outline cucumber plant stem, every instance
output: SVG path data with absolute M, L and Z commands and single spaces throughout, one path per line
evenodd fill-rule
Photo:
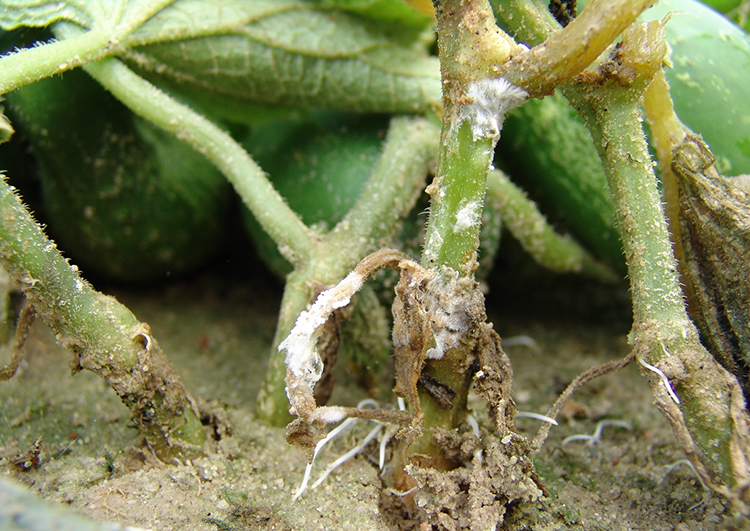
M 206 156 L 228 179 L 261 225 L 276 242 L 285 258 L 295 266 L 304 263 L 314 250 L 314 234 L 289 207 L 268 180 L 262 170 L 236 141 L 214 123 L 185 105 L 178 102 L 133 72 L 118 59 L 107 58 L 100 61 L 85 65 L 84 69 L 137 115 L 172 133 Z
M 26 85 L 47 77 L 81 66 L 87 62 L 101 58 L 114 52 L 113 48 L 107 48 L 112 33 L 106 28 L 97 28 L 70 38 L 48 43 L 43 46 L 38 46 L 22 49 L 4 56 L 0 60 L 0 94 L 4 94 Z
M 453 130 L 443 134 L 448 138 L 441 146 L 436 179 L 430 189 L 432 197 L 422 261 L 424 267 L 439 270 L 443 265 L 468 276 L 472 274 L 476 266 L 476 253 L 479 243 L 479 221 L 484 203 L 488 173 L 493 154 L 494 140 L 487 138 L 474 141 L 471 123 L 467 119 Z
M 516 55 L 503 65 L 498 73 L 536 97 L 542 97 L 549 94 L 558 86 L 566 82 L 592 63 L 614 40 L 625 29 L 647 8 L 653 4 L 653 0 L 593 0 L 568 26 L 557 32 L 550 32 L 547 23 L 551 23 L 547 17 L 540 15 L 532 19 L 532 25 L 528 28 L 524 28 L 526 32 L 534 32 L 539 40 L 544 42 L 525 53 Z
M 485 198 L 487 177 L 491 164 L 496 137 L 475 134 L 472 121 L 463 111 L 463 102 L 472 103 L 467 94 L 471 83 L 492 76 L 493 71 L 506 61 L 517 45 L 497 28 L 488 0 L 470 0 L 465 2 L 445 1 L 436 3 L 436 25 L 443 86 L 443 109 L 441 143 L 434 182 L 427 189 L 432 197 L 421 263 L 425 268 L 439 270 L 445 266 L 467 277 L 472 275 L 476 266 L 476 253 L 479 243 L 479 222 Z
M 0 94 L 5 94 L 11 91 L 44 78 L 73 69 L 111 54 L 115 50 L 107 47 L 112 33 L 107 29 L 98 28 L 80 34 L 72 38 L 47 43 L 43 46 L 36 46 L 13 52 L 0 58 Z
M 652 367 L 662 364 L 672 378 L 681 402 L 677 405 L 664 387 L 664 382 L 651 371 L 644 370 L 651 381 L 656 404 L 671 424 L 678 440 L 706 482 L 733 499 L 738 498 L 727 489 L 734 485 L 735 473 L 748 458 L 747 418 L 738 384 L 717 364 L 700 343 L 694 326 L 688 317 L 682 296 L 660 196 L 646 146 L 639 106 L 646 83 L 641 80 L 641 87 L 623 86 L 612 80 L 603 85 L 583 84 L 563 86 L 562 91 L 584 120 L 592 135 L 606 171 L 617 210 L 627 261 L 633 299 L 634 324 L 630 339 L 634 343 L 637 356 Z M 512 0 L 508 6 L 498 7 L 498 12 L 508 27 L 521 20 L 532 21 L 517 28 L 519 37 L 534 44 L 544 41 L 556 29 L 537 2 Z
M 664 368 L 680 400 L 679 405 L 667 395 L 664 381 L 644 369 L 651 381 L 656 403 L 671 423 L 676 435 L 688 454 L 711 471 L 703 476 L 713 485 L 734 486 L 735 480 L 732 452 L 748 452 L 735 433 L 747 420 L 736 404 L 739 387 L 700 344 L 697 331 L 687 315 L 657 183 L 643 130 L 640 103 L 644 86 L 622 86 L 616 80 L 608 80 L 602 85 L 566 89 L 567 94 L 587 123 L 601 156 L 615 204 L 627 261 L 633 301 L 634 324 L 630 337 L 639 360 L 649 365 Z
M 42 46 L 36 46 L 15 51 L 0 58 L 0 95 L 47 77 L 67 71 L 122 51 L 122 43 L 146 21 L 158 12 L 176 1 L 174 0 L 161 0 L 142 4 L 135 13 L 127 13 L 128 2 L 121 3 L 121 9 L 112 12 L 94 13 L 93 27 L 85 30 L 71 23 L 58 23 L 57 28 L 75 28 L 71 35 L 63 39 L 46 43 Z
M 74 352 L 76 369 L 87 369 L 104 378 L 130 409 L 136 424 L 151 448 L 162 459 L 195 457 L 201 454 L 205 435 L 200 422 L 189 404 L 186 392 L 146 324 L 139 322 L 129 309 L 115 299 L 95 291 L 66 260 L 33 219 L 11 187 L 3 180 L 0 184 L 0 261 L 12 277 L 20 284 L 25 295 L 55 335 L 58 343 Z
M 488 176 L 488 200 L 490 196 L 498 205 L 504 224 L 536 262 L 553 271 L 564 273 L 580 273 L 607 282 L 615 282 L 620 279 L 611 269 L 596 260 L 589 252 L 570 236 L 558 234 L 538 209 L 535 203 L 503 173 L 497 170 L 491 170 Z

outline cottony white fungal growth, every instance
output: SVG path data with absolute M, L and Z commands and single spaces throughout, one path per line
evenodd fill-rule
M 277 348 L 286 351 L 285 361 L 288 371 L 286 392 L 290 402 L 292 414 L 306 413 L 309 407 L 303 404 L 306 398 L 312 397 L 314 387 L 322 375 L 323 364 L 316 347 L 317 341 L 328 318 L 335 310 L 347 306 L 353 295 L 360 290 L 366 277 L 354 270 L 334 287 L 321 292 L 310 309 L 300 313 L 290 334 Z M 331 408 L 325 408 L 332 416 L 323 420 L 330 422 L 341 420 L 341 413 Z
M 488 78 L 475 81 L 470 84 L 466 94 L 473 102 L 462 106 L 459 117 L 471 120 L 473 137 L 475 141 L 484 138 L 490 138 L 495 140 L 499 137 L 506 112 L 524 103 L 528 98 L 528 93 L 524 90 L 503 78 Z

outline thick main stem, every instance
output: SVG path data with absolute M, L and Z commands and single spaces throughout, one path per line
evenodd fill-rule
M 422 260 L 423 267 L 438 270 L 446 266 L 464 276 L 471 276 L 475 268 L 476 251 L 479 244 L 479 227 L 486 189 L 487 178 L 500 125 L 492 134 L 484 134 L 476 130 L 476 116 L 472 117 L 465 111 L 466 105 L 479 104 L 471 101 L 471 84 L 492 76 L 516 49 L 515 43 L 497 28 L 489 3 L 485 0 L 472 0 L 463 2 L 451 1 L 441 2 L 436 5 L 438 44 L 443 85 L 443 103 L 442 138 L 435 179 L 428 191 L 432 197 Z M 483 97 L 492 98 L 495 94 L 488 94 Z
M 616 206 L 629 273 L 633 302 L 634 324 L 630 339 L 634 344 L 638 358 L 651 381 L 657 405 L 668 419 L 685 450 L 704 471 L 704 477 L 723 491 L 746 479 L 747 451 L 747 416 L 743 410 L 740 387 L 727 372 L 720 367 L 700 343 L 697 332 L 686 311 L 656 179 L 648 152 L 640 112 L 640 100 L 643 88 L 622 86 L 614 79 L 596 87 L 582 87 L 569 93 L 590 129 L 601 155 Z M 672 398 L 667 385 L 672 387 L 676 395 Z M 666 376 L 666 382 L 654 368 Z
M 412 382 L 419 394 L 406 397 L 420 403 L 412 405 L 418 413 L 422 427 L 418 436 L 404 439 L 395 461 L 405 464 L 415 459 L 423 467 L 447 470 L 456 466 L 436 441 L 436 430 L 457 428 L 465 419 L 467 397 L 473 374 L 479 328 L 485 320 L 483 301 L 474 278 L 481 220 L 487 185 L 487 178 L 505 109 L 524 100 L 524 93 L 500 80 L 488 80 L 516 49 L 515 43 L 497 28 L 487 0 L 454 1 L 436 2 L 436 15 L 439 53 L 444 94 L 441 143 L 434 182 L 426 190 L 432 196 L 421 266 L 436 273 L 427 285 L 424 295 L 436 344 L 423 367 L 419 367 L 419 384 Z M 398 469 L 389 481 L 401 488 L 409 485 L 410 479 Z M 512 98 L 495 109 L 482 106 L 496 96 Z M 413 356 L 425 355 L 415 352 Z
M 479 243 L 480 220 L 485 198 L 487 178 L 494 147 L 492 139 L 484 138 L 474 141 L 471 124 L 466 120 L 452 130 L 444 132 L 445 141 L 441 145 L 435 181 L 428 189 L 432 197 L 422 261 L 424 267 L 435 269 L 445 266 L 466 276 L 473 274 L 476 264 L 476 254 Z

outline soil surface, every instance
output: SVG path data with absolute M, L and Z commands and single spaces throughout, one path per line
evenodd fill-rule
M 192 394 L 226 411 L 233 427 L 232 436 L 221 440 L 215 454 L 186 463 L 161 463 L 142 448 L 126 408 L 100 378 L 84 372 L 70 377 L 70 354 L 58 347 L 43 323 L 36 323 L 26 346 L 27 357 L 15 378 L 0 384 L 0 529 L 60 529 L 78 513 L 95 520 L 153 530 L 391 530 L 382 512 L 377 442 L 336 470 L 319 486 L 293 500 L 307 464 L 301 454 L 286 444 L 283 430 L 254 422 L 253 411 L 275 325 L 281 287 L 264 276 L 257 281 L 240 280 L 214 273 L 147 291 L 108 289 L 148 324 Z M 634 366 L 592 382 L 575 394 L 541 450 L 531 457 L 548 493 L 540 502 L 515 504 L 506 512 L 504 530 L 709 530 L 740 529 L 748 523 L 735 519 L 725 501 L 705 490 L 683 457 L 667 424 L 652 405 L 649 385 Z M 488 296 L 489 316 L 503 339 L 521 335 L 534 341 L 505 347 L 514 368 L 514 397 L 519 411 L 545 413 L 559 393 L 579 373 L 596 364 L 625 356 L 629 351 L 626 339 L 629 324 L 627 293 L 622 287 L 591 287 L 589 283 L 548 276 L 545 280 L 496 282 Z M 321 452 L 313 470 L 311 484 L 333 460 L 358 444 L 374 425 L 362 422 Z M 332 404 L 353 405 L 368 395 L 340 359 Z M 530 418 L 516 418 L 518 430 L 532 438 L 541 422 Z M 481 428 L 492 429 L 480 399 L 471 404 Z M 81 520 L 75 529 L 105 529 L 105 525 Z M 566 437 L 594 434 L 601 421 L 600 437 L 596 441 Z M 24 485 L 38 497 L 29 498 L 10 481 Z M 11 357 L 7 347 L 0 354 L 0 365 Z M 73 508 L 60 513 L 60 504 Z

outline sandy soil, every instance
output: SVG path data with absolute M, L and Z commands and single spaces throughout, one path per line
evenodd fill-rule
M 156 530 L 363 530 L 390 529 L 382 514 L 376 444 L 332 473 L 322 485 L 292 501 L 305 469 L 304 457 L 285 443 L 283 430 L 264 426 L 253 421 L 254 402 L 272 337 L 281 290 L 265 277 L 252 284 L 213 274 L 149 291 L 113 291 L 142 320 L 147 322 L 194 396 L 216 403 L 227 412 L 235 431 L 220 443 L 216 454 L 187 463 L 164 464 L 133 448 L 139 441 L 126 409 L 100 379 L 91 374 L 69 375 L 69 355 L 55 344 L 45 326 L 37 322 L 27 346 L 28 356 L 16 378 L 0 384 L 0 479 L 19 481 L 48 502 L 65 505 L 94 519 Z M 537 503 L 510 506 L 505 518 L 505 529 L 647 530 L 651 531 L 740 529 L 748 523 L 735 520 L 723 500 L 705 490 L 689 466 L 677 464 L 684 458 L 666 423 L 651 405 L 650 388 L 632 365 L 620 372 L 593 382 L 576 394 L 559 426 L 553 428 L 543 449 L 532 458 L 549 494 Z M 506 348 L 515 369 L 514 396 L 519 410 L 544 413 L 564 386 L 580 372 L 595 364 L 627 355 L 628 308 L 626 292 L 621 288 L 591 288 L 580 280 L 560 289 L 546 289 L 562 279 L 555 278 L 536 284 L 536 293 L 521 296 L 523 283 L 498 283 L 489 298 L 490 317 L 503 338 L 521 335 L 532 338 L 537 347 L 520 345 Z M 321 454 L 313 473 L 313 480 L 329 463 L 359 442 L 371 427 L 363 422 Z M 347 373 L 346 363 L 340 363 L 333 403 L 352 405 L 366 394 Z M 51 521 L 65 521 L 50 504 L 22 499 L 19 512 L 50 515 Z M 595 445 L 581 439 L 565 443 L 566 436 L 594 433 L 601 420 L 627 422 L 632 428 L 606 425 Z M 8 524 L 10 505 L 0 505 L 0 529 L 46 529 L 29 524 Z M 531 438 L 540 421 L 520 417 L 516 425 Z M 473 403 L 480 426 L 490 427 L 481 403 Z M 41 436 L 39 462 L 23 466 Z M 0 356 L 0 364 L 8 360 L 7 348 Z

